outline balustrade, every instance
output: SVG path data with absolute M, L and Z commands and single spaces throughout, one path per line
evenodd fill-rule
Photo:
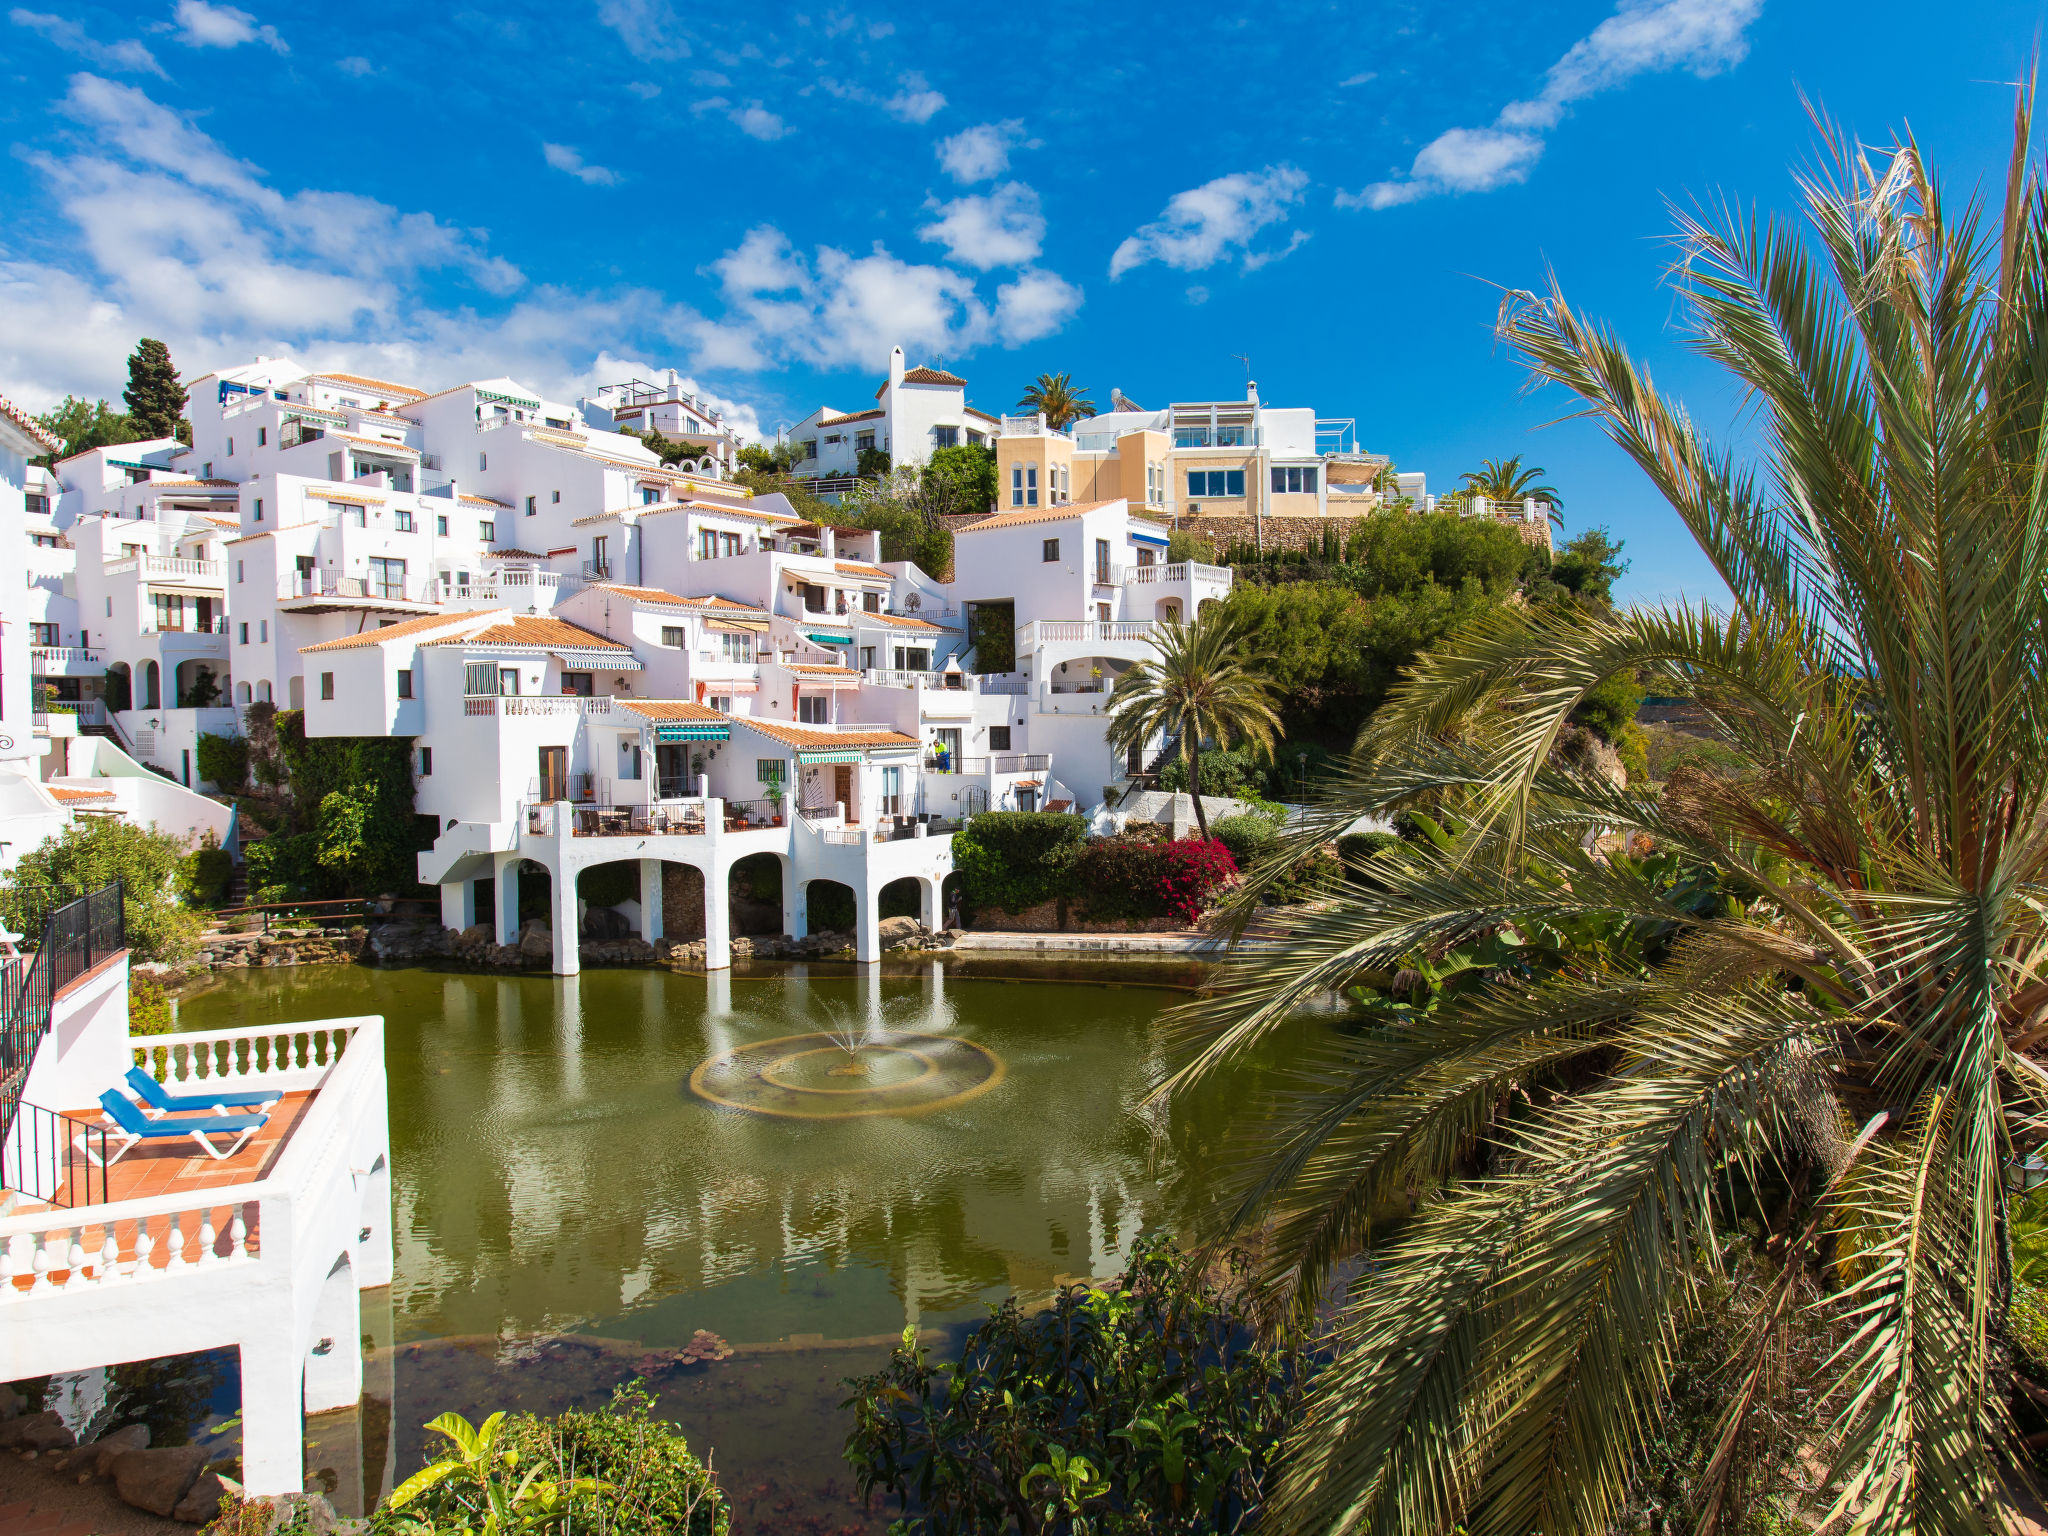
M 260 1199 L 221 1201 L 192 1193 L 131 1201 L 100 1208 L 97 1221 L 80 1221 L 74 1213 L 59 1210 L 31 1223 L 29 1229 L 0 1236 L 0 1307 L 55 1292 L 171 1279 L 201 1269 L 255 1260 L 260 1257 Z

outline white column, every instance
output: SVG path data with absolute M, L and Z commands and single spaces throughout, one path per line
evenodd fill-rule
M 444 927 L 460 931 L 465 930 L 474 925 L 476 904 L 474 881 L 466 880 L 443 882 L 440 886 L 441 922 Z
M 276 1317 L 277 1330 L 258 1341 L 244 1340 L 239 1347 L 242 1402 L 242 1481 L 249 1496 L 261 1496 L 301 1492 L 304 1483 L 302 1362 L 285 1320 L 287 1314 Z
M 784 859 L 781 870 L 784 933 L 791 938 L 807 937 L 807 913 L 804 896 L 804 888 L 798 879 L 794 859 Z
M 707 971 L 728 970 L 731 964 L 729 886 L 729 867 L 724 860 L 714 855 L 704 870 L 705 964 Z
M 581 971 L 574 870 L 559 867 L 551 872 L 551 917 L 553 952 L 553 974 L 565 976 L 576 975 Z
M 495 892 L 494 896 L 496 940 L 499 945 L 508 945 L 516 941 L 518 932 L 519 876 L 520 856 L 515 854 L 500 861 L 494 872 Z
M 661 859 L 639 859 L 639 896 L 641 911 L 641 938 L 650 944 L 663 937 L 663 872 Z
M 304 1382 L 304 1411 L 314 1414 L 352 1406 L 361 1398 L 363 1373 L 359 1295 L 352 1272 L 344 1260 L 328 1278 L 316 1306 L 312 1341 L 306 1358 Z
M 855 924 L 855 958 L 858 963 L 870 963 L 880 960 L 878 906 L 878 890 L 872 889 L 864 877 L 861 883 L 853 887 L 856 905 Z

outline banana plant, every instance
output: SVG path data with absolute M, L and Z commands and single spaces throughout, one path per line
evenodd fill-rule
M 390 1495 L 386 1508 L 398 1511 L 440 1485 L 451 1484 L 468 1512 L 472 1498 L 479 1502 L 476 1511 L 484 1516 L 479 1536 L 500 1536 L 544 1530 L 561 1512 L 568 1498 L 601 1493 L 605 1485 L 590 1477 L 563 1482 L 542 1478 L 542 1466 L 535 1466 L 518 1482 L 520 1454 L 516 1448 L 498 1446 L 506 1415 L 499 1410 L 477 1427 L 455 1412 L 444 1413 L 424 1427 L 448 1439 L 453 1450 L 408 1479 Z

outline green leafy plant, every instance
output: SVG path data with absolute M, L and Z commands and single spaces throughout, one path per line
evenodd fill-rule
M 954 869 L 961 875 L 963 896 L 976 907 L 1018 912 L 1065 894 L 1067 859 L 1060 850 L 1078 848 L 1085 838 L 1086 822 L 1077 815 L 1049 812 L 988 812 L 974 817 L 953 840 Z
M 198 847 L 182 861 L 181 872 L 185 887 L 193 901 L 202 906 L 217 907 L 226 903 L 233 881 L 233 859 L 210 831 Z
M 133 970 L 129 978 L 129 1034 L 134 1035 L 169 1034 L 174 1026 L 168 991 L 158 977 L 146 971 Z
M 196 744 L 196 759 L 200 777 L 215 784 L 222 793 L 231 794 L 241 791 L 247 784 L 250 762 L 250 744 L 245 737 L 203 733 L 198 736 Z
M 566 1500 L 578 1494 L 595 1495 L 602 1486 L 593 1478 L 572 1479 L 566 1484 L 543 1475 L 551 1469 L 546 1462 L 532 1462 L 522 1474 L 520 1450 L 499 1444 L 507 1415 L 501 1410 L 474 1427 L 458 1413 L 444 1413 L 425 1427 L 449 1441 L 451 1450 L 394 1489 L 384 1508 L 400 1512 L 438 1489 L 453 1494 L 455 1521 L 437 1520 L 419 1527 L 425 1531 L 476 1530 L 483 1536 L 546 1530 L 563 1511 Z
M 45 916 L 54 907 L 121 880 L 128 942 L 133 959 L 174 962 L 185 957 L 199 929 L 199 919 L 180 904 L 185 848 L 179 837 L 117 818 L 98 817 L 74 821 L 22 857 L 0 886 L 0 918 L 17 931 L 39 936 Z
M 968 1336 L 958 1362 L 936 1365 L 909 1329 L 881 1372 L 849 1382 L 855 1422 L 845 1450 L 864 1497 L 879 1493 L 900 1503 L 904 1536 L 967 1536 L 1006 1530 L 1076 1536 L 1097 1532 L 1215 1533 L 1248 1531 L 1263 1508 L 1283 1434 L 1297 1409 L 1308 1364 L 1292 1346 L 1259 1344 L 1227 1298 L 1237 1259 L 1205 1278 L 1202 1262 L 1160 1238 L 1136 1244 L 1126 1273 L 1108 1290 L 1066 1287 L 1048 1309 L 1027 1317 L 1012 1298 Z

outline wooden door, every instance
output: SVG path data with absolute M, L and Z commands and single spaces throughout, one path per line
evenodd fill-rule
M 567 749 L 563 747 L 540 747 L 539 754 L 540 801 L 547 802 L 562 800 L 568 797 Z
M 840 764 L 834 766 L 834 800 L 845 807 L 846 820 L 850 823 L 858 823 L 860 807 L 854 793 L 854 776 L 852 764 Z

